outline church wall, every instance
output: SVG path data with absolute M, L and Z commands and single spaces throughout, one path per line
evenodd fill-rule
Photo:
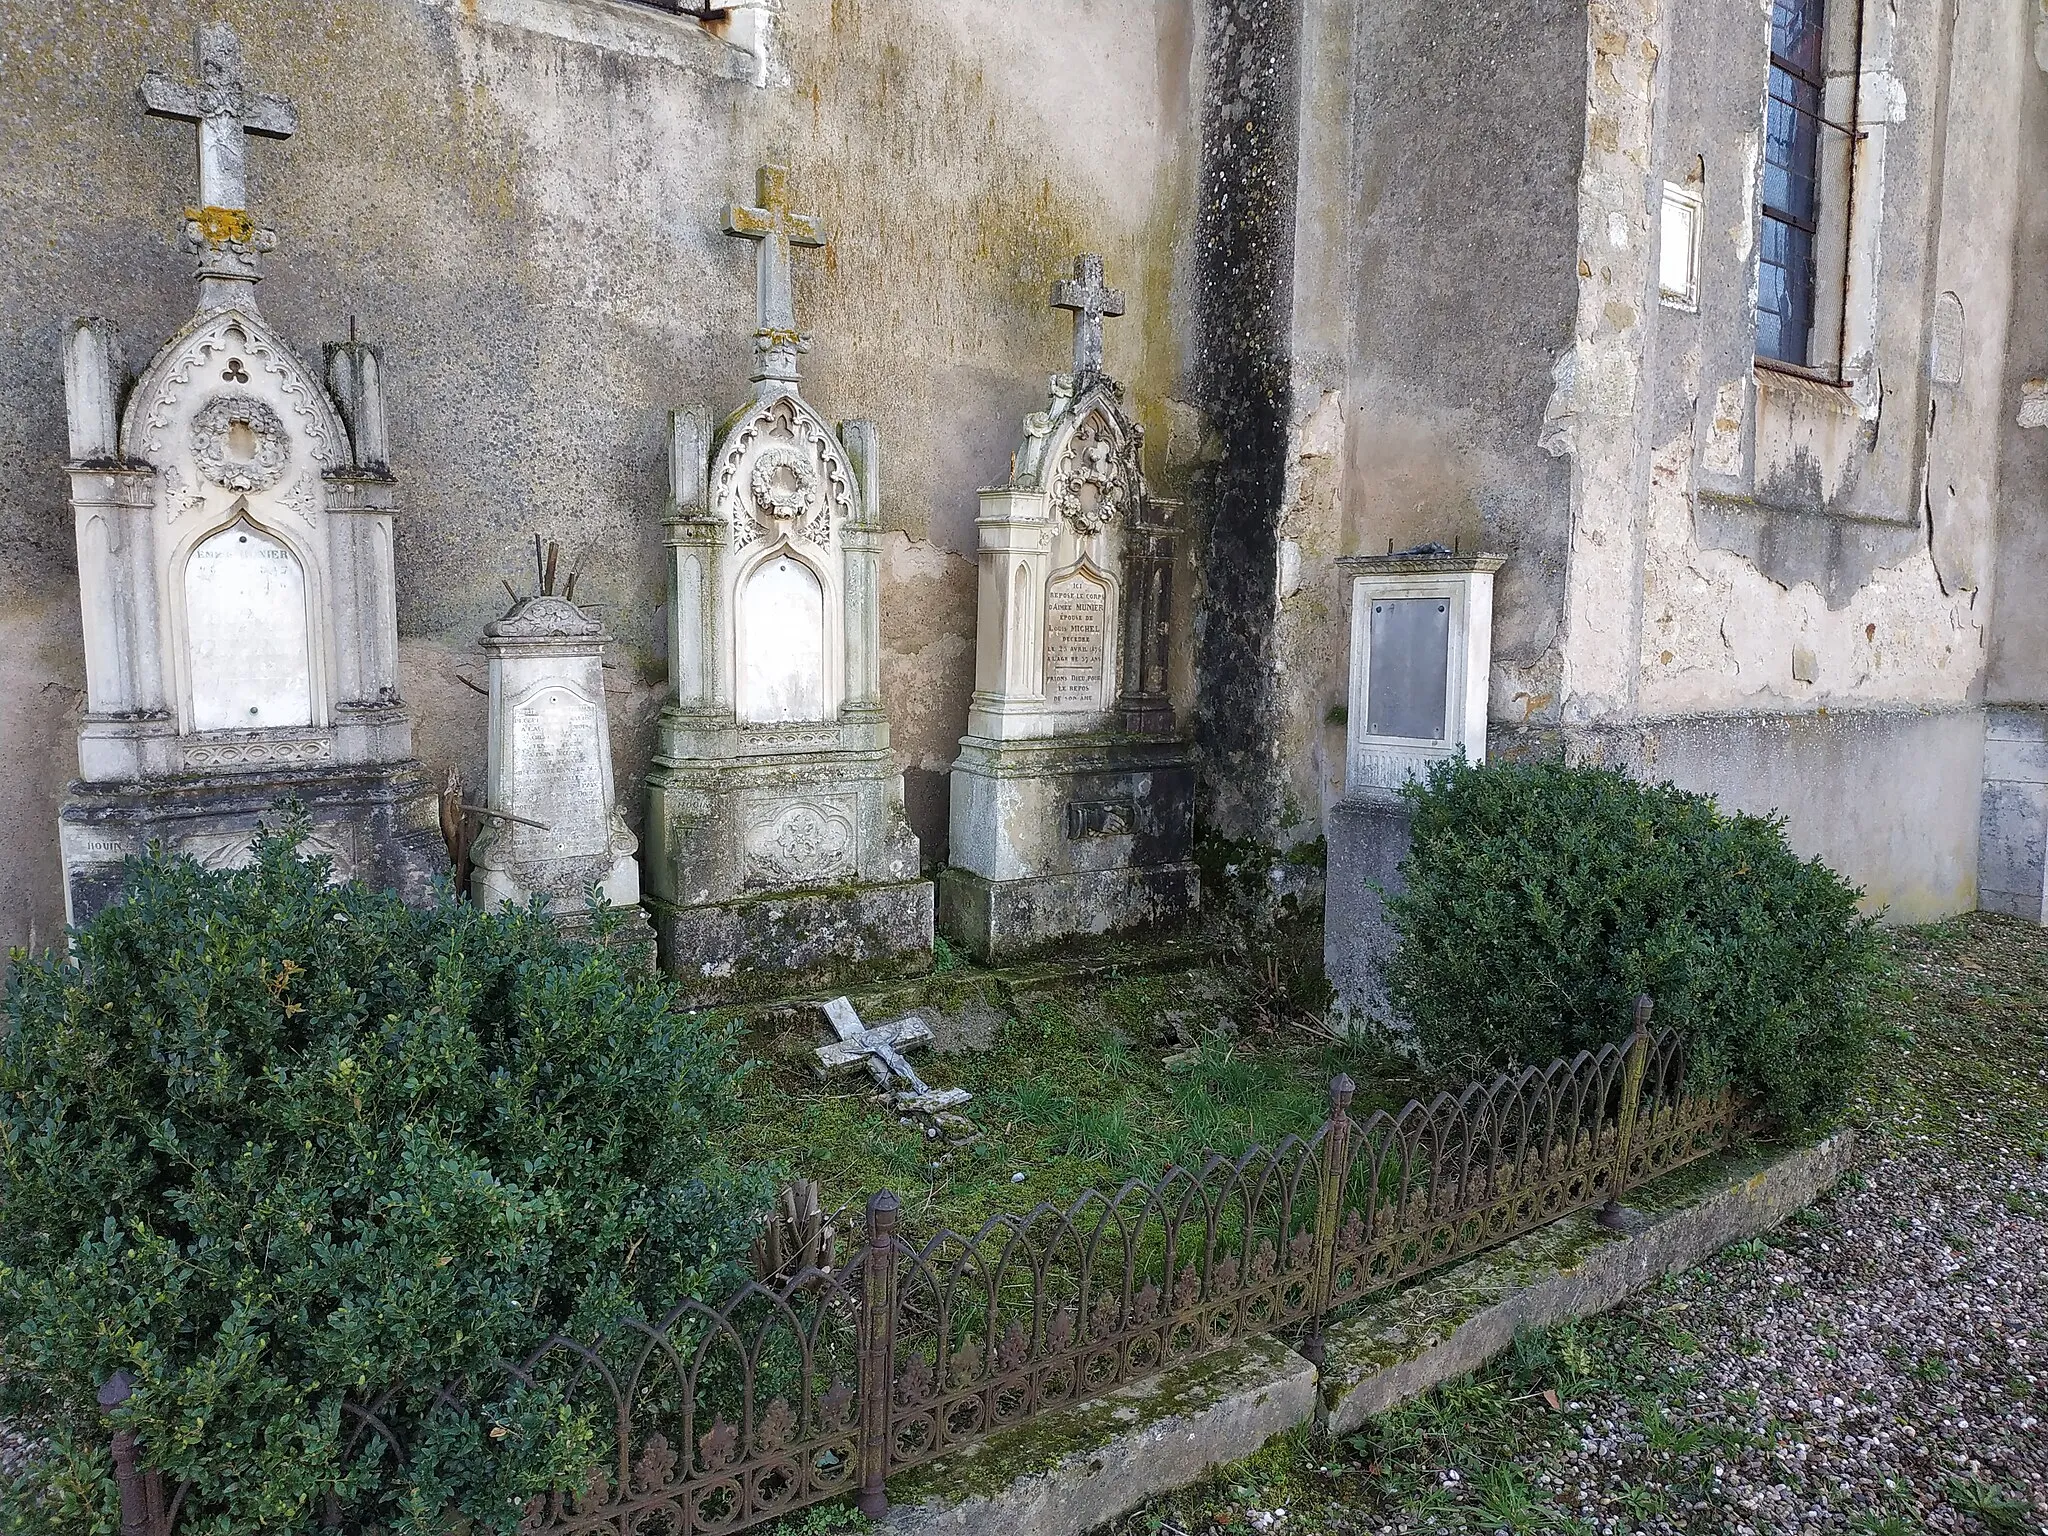
M 742 401 L 751 360 L 753 250 L 718 233 L 719 216 L 764 159 L 788 159 L 796 203 L 823 216 L 834 247 L 798 256 L 798 313 L 815 338 L 805 390 L 833 418 L 873 416 L 882 432 L 884 693 L 926 857 L 942 853 L 946 781 L 971 689 L 976 489 L 1001 478 L 1022 415 L 1043 406 L 1045 376 L 1069 365 L 1069 317 L 1046 306 L 1047 287 L 1081 249 L 1101 251 L 1130 311 L 1108 329 L 1107 356 L 1164 455 L 1196 320 L 1176 261 L 1189 244 L 1205 9 L 1195 0 L 946 0 L 784 0 L 765 49 L 753 50 L 758 9 L 739 6 L 722 32 L 616 0 L 177 0 L 57 8 L 3 0 L 0 15 L 0 117 L 13 176 L 0 221 L 0 604 L 0 771 L 12 792 L 0 820 L 0 943 L 54 934 L 62 917 L 54 825 L 84 688 L 56 337 L 67 315 L 104 314 L 120 326 L 131 371 L 191 312 L 190 259 L 176 249 L 179 210 L 194 199 L 191 128 L 144 118 L 133 92 L 151 65 L 187 79 L 194 26 L 226 19 L 242 33 L 252 75 L 298 105 L 298 137 L 250 144 L 254 212 L 281 235 L 258 300 L 310 360 L 350 323 L 383 346 L 401 510 L 397 550 L 403 685 L 426 764 L 482 781 L 485 713 L 478 634 L 526 577 L 532 529 L 559 539 L 587 600 L 617 637 L 608 678 L 620 798 L 635 820 L 665 674 L 660 518 L 667 411 L 700 400 L 721 415 Z
M 1987 695 L 1993 704 L 2048 704 L 2048 286 L 2040 278 L 2048 269 L 2048 200 L 2038 190 L 2048 185 L 2048 10 L 2032 16 L 2031 61 L 2019 70 L 2018 115 L 2019 185 L 2032 193 L 2019 201 L 2014 263 L 2016 273 L 2001 422 L 1999 501 Z
M 1287 841 L 1315 837 L 1342 784 L 1351 591 L 1332 563 L 1338 556 L 1436 542 L 1506 554 L 1494 605 L 1495 705 L 1521 718 L 1555 710 L 1557 638 L 1571 516 L 1570 469 L 1542 447 L 1554 362 L 1571 344 L 1587 75 L 1588 14 L 1582 0 L 1543 0 L 1446 17 L 1442 7 L 1404 1 L 1309 8 L 1322 29 L 1303 76 L 1301 235 L 1295 290 L 1295 403 L 1288 502 L 1280 534 L 1278 644 Z
M 1578 365 L 1552 409 L 1574 459 L 1574 544 L 1564 623 L 1563 751 L 1717 793 L 1728 806 L 1785 813 L 1794 845 L 1830 859 L 1900 920 L 1974 906 L 1986 624 L 1998 425 L 2007 410 L 2003 360 L 2018 185 L 2014 115 L 2025 51 L 2017 9 L 1984 0 L 1949 7 L 1924 0 L 1865 6 L 1856 193 L 1841 258 L 1849 274 L 1841 315 L 1846 388 L 1755 367 L 1756 200 L 1770 16 L 1739 0 L 1703 0 L 1680 7 L 1616 0 L 1614 58 L 1653 61 L 1619 113 L 1604 109 L 1627 72 L 1596 70 L 1588 106 L 1589 163 L 1603 136 L 1640 164 L 1643 181 L 1585 179 Z M 1664 181 L 1695 184 L 1705 200 L 1698 313 L 1657 302 L 1656 205 Z M 1607 268 L 1634 260 L 1630 293 L 1602 281 Z M 1960 310 L 1961 342 L 1941 338 L 1942 306 Z M 1496 671 L 1495 729 L 1511 727 Z M 1616 739 L 1663 747 L 1615 751 Z
M 1882 159 L 1882 202 L 1865 201 L 1877 281 L 1869 294 L 1852 281 L 1845 352 L 1854 383 L 1846 390 L 1750 369 L 1753 259 L 1720 211 L 1742 207 L 1759 125 L 1768 18 L 1752 19 L 1755 90 L 1731 102 L 1724 86 L 1729 18 L 1690 6 L 1673 16 L 1672 126 L 1661 145 L 1662 175 L 1677 180 L 1697 155 L 1706 161 L 1710 288 L 1697 318 L 1660 308 L 1655 350 L 1659 378 L 1652 475 L 1643 527 L 1644 601 L 1635 707 L 1647 715 L 1716 709 L 1792 710 L 1905 702 L 1958 703 L 1972 696 L 1982 669 L 1989 524 L 1995 478 L 1978 472 L 1992 463 L 2015 197 L 2008 112 L 2019 59 L 2009 6 L 1964 4 L 1951 40 L 1942 6 L 1870 7 L 1863 41 L 1865 165 Z M 1964 354 L 1989 361 L 1987 376 L 1931 383 L 1930 310 L 1940 292 L 1959 293 L 1970 324 Z M 1805 416 L 1815 446 L 1784 463 L 1774 432 L 1780 413 Z M 1950 95 L 1950 61 L 1969 71 L 1972 88 Z

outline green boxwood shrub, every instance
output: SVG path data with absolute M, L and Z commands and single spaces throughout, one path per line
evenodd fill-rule
M 1391 993 L 1433 1065 L 1488 1069 L 1544 1061 L 1627 1036 L 1634 996 L 1652 994 L 1658 1023 L 1682 1031 L 1699 1078 L 1729 1081 L 1781 1130 L 1802 1131 L 1840 1116 L 1865 1054 L 1871 987 L 1881 965 L 1873 922 L 1858 913 L 1858 891 L 1818 860 L 1802 861 L 1789 849 L 1779 820 L 1721 813 L 1710 797 L 1636 781 L 1617 771 L 1540 762 L 1473 766 L 1456 760 L 1406 791 L 1414 812 L 1414 846 L 1403 867 L 1407 890 L 1389 902 L 1400 941 L 1389 979 Z
M 170 1481 L 197 1481 L 181 1531 L 203 1536 L 315 1530 L 327 1491 L 359 1488 L 337 1454 L 342 1402 L 396 1383 L 486 1382 L 556 1332 L 587 1339 L 625 1315 L 656 1316 L 685 1295 L 717 1298 L 740 1280 L 766 1181 L 722 1164 L 714 1134 L 738 1112 L 728 1037 L 676 1009 L 665 981 L 625 968 L 610 948 L 569 943 L 538 913 L 490 914 L 451 899 L 423 911 L 357 885 L 329 885 L 326 863 L 296 858 L 290 833 L 261 840 L 251 868 L 212 873 L 181 857 L 152 856 L 134 867 L 125 899 L 81 928 L 69 956 L 15 957 L 0 1041 L 0 1414 L 45 1442 L 27 1479 L 0 1494 L 0 1527 L 74 1535 L 115 1530 L 105 1423 L 94 1390 L 119 1368 L 138 1379 L 123 1419 Z M 492 1531 L 516 1524 L 519 1496 L 588 1465 L 593 1424 L 539 1398 L 503 1407 L 491 1438 L 465 1414 L 421 1424 L 412 1488 L 380 1514 L 396 1531 L 440 1531 L 451 1503 Z

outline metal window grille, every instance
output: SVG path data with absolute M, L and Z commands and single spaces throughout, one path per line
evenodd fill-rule
M 728 5 L 711 0 L 626 0 L 631 4 L 701 20 L 715 20 L 723 18 L 729 9 Z
M 1818 158 L 1825 81 L 1822 71 L 1823 0 L 1774 0 L 1767 109 L 1758 305 L 1758 355 L 1797 366 L 1808 366 L 1816 291 L 1815 242 L 1819 219 Z

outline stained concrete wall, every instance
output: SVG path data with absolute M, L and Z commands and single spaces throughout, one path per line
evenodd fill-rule
M 56 340 L 66 316 L 96 312 L 119 324 L 132 370 L 193 310 L 190 260 L 176 249 L 180 210 L 195 197 L 192 129 L 143 118 L 134 86 L 152 65 L 189 79 L 191 31 L 208 20 L 235 24 L 257 80 L 298 104 L 299 136 L 250 147 L 255 211 L 283 237 L 259 296 L 266 314 L 310 357 L 350 324 L 384 345 L 393 459 L 404 489 L 397 550 L 403 683 L 426 762 L 482 778 L 484 707 L 476 635 L 502 606 L 501 576 L 520 580 L 531 529 L 560 538 L 614 633 L 613 758 L 634 816 L 664 676 L 659 517 L 667 411 L 700 399 L 722 414 L 741 399 L 751 362 L 752 249 L 717 233 L 719 214 L 764 159 L 788 159 L 799 204 L 822 215 L 835 244 L 798 258 L 799 316 L 815 334 L 805 388 L 829 415 L 877 419 L 884 443 L 884 691 L 919 833 L 941 852 L 947 767 L 962 731 L 973 663 L 975 490 L 1003 474 L 1021 422 L 1069 355 L 1069 317 L 1046 307 L 1047 286 L 1081 249 L 1103 252 L 1130 314 L 1109 327 L 1107 355 L 1163 451 L 1196 320 L 1180 267 L 1191 241 L 1207 9 L 1197 0 L 786 0 L 763 58 L 741 47 L 754 17 L 719 30 L 617 0 L 168 0 L 75 7 L 0 0 L 0 134 L 11 186 L 0 206 L 0 752 L 0 943 L 54 935 L 62 909 L 54 828 L 84 686 Z
M 1620 768 L 1647 782 L 1666 782 L 1715 796 L 1724 809 L 1784 817 L 1788 842 L 1803 857 L 1818 857 L 1863 888 L 1865 908 L 1892 922 L 1924 922 L 1976 908 L 1978 785 L 1986 748 L 1983 710 L 1965 707 L 1750 713 L 1724 712 L 1567 728 L 1496 728 L 1489 750 L 1502 757 L 1563 754 L 1575 762 Z
M 1342 782 L 1350 594 L 1334 559 L 1434 541 L 1507 554 L 1496 593 L 1496 691 L 1511 677 L 1508 702 L 1519 715 L 1553 708 L 1557 692 L 1555 653 L 1571 515 L 1570 469 L 1541 446 L 1553 366 L 1573 340 L 1579 180 L 1585 130 L 1588 19 L 1584 0 L 1544 0 L 1465 13 L 1448 26 L 1441 6 L 1400 2 L 1309 7 L 1315 47 L 1305 53 L 1295 324 L 1295 411 L 1278 577 L 1284 841 L 1316 837 Z
M 2048 7 L 2035 2 L 2030 8 L 2030 58 L 2020 71 L 2015 114 L 2019 184 L 2029 192 L 2019 200 L 2013 267 L 2016 276 L 2005 370 L 1997 533 L 1987 697 L 1995 704 L 2048 704 L 2048 281 L 2048 200 L 2039 190 L 2048 186 Z

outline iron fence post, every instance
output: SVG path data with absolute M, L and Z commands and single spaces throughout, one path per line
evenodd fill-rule
M 120 1536 L 162 1536 L 162 1502 L 160 1473 L 139 1468 L 139 1441 L 134 1431 L 123 1427 L 112 1434 L 110 1444 L 120 1502 Z M 127 1370 L 119 1370 L 97 1392 L 97 1404 L 109 1418 L 133 1395 L 134 1378 Z
M 1319 1368 L 1325 1363 L 1323 1318 L 1331 1304 L 1339 1234 L 1343 1212 L 1343 1198 L 1348 1178 L 1350 1118 L 1347 1111 L 1355 1093 L 1355 1083 L 1346 1075 L 1341 1073 L 1331 1080 L 1329 1091 L 1331 1114 L 1322 1140 L 1316 1213 L 1310 1325 L 1300 1353 Z
M 1653 999 L 1646 993 L 1639 995 L 1634 1004 L 1634 1027 L 1625 1061 L 1621 1099 L 1618 1112 L 1617 1144 L 1608 1200 L 1596 1219 L 1604 1226 L 1617 1230 L 1624 1228 L 1627 1219 L 1621 1204 L 1621 1196 L 1627 1192 L 1632 1139 L 1638 1114 L 1649 1049 L 1649 1023 L 1653 1010 Z
M 885 1485 L 889 1459 L 891 1402 L 895 1372 L 894 1354 L 897 1301 L 897 1223 L 901 1203 L 894 1194 L 884 1190 L 870 1198 L 866 1214 L 866 1250 L 863 1260 L 858 1329 L 860 1357 L 859 1405 L 860 1513 L 878 1519 L 888 1508 Z

